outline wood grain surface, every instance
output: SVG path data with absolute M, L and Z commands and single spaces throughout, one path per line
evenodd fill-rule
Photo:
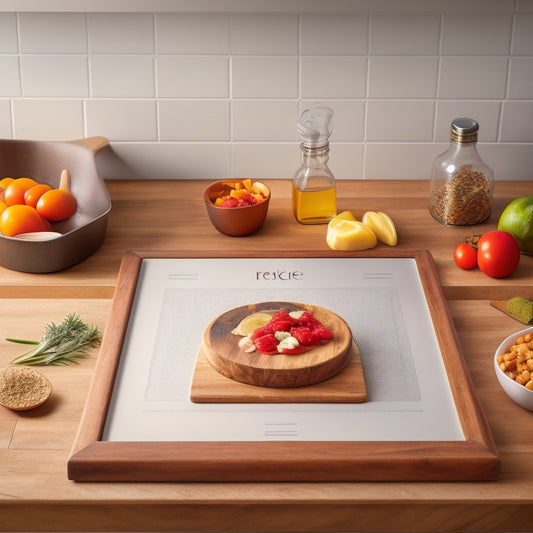
M 34 275 L 1 269 L 2 297 L 48 298 L 53 293 L 56 297 L 77 298 L 112 298 L 122 256 L 129 250 L 191 250 L 214 249 L 222 251 L 245 248 L 250 251 L 259 251 L 273 248 L 289 250 L 328 250 L 325 225 L 299 225 L 291 212 L 291 180 L 265 180 L 272 192 L 267 220 L 262 228 L 251 236 L 237 239 L 220 234 L 210 223 L 201 193 L 210 181 L 192 180 L 112 180 L 106 182 L 112 201 L 112 205 L 106 237 L 98 251 L 82 263 L 59 274 Z M 496 228 L 499 215 L 507 204 L 515 197 L 531 195 L 531 182 L 502 180 L 495 182 L 492 214 L 486 223 L 471 227 L 447 227 L 436 222 L 428 211 L 429 182 L 422 180 L 337 180 L 338 211 L 350 210 L 360 219 L 366 210 L 380 210 L 390 215 L 398 230 L 398 249 L 430 249 L 438 266 L 441 282 L 447 297 L 451 299 L 507 299 L 519 294 L 531 271 L 533 257 L 524 257 L 515 273 L 503 283 L 488 277 L 479 271 L 460 271 L 453 261 L 453 248 L 467 236 Z M 385 246 L 379 242 L 377 249 Z
M 124 257 L 117 285 L 117 291 L 102 348 L 68 467 L 69 480 L 84 481 L 358 481 L 368 480 L 397 481 L 401 480 L 468 481 L 495 480 L 499 476 L 500 462 L 488 422 L 475 393 L 441 289 L 435 264 L 429 251 L 414 251 L 386 249 L 381 251 L 331 253 L 317 252 L 282 252 L 274 250 L 252 254 L 244 251 L 203 251 L 187 252 L 162 250 L 131 252 Z M 124 321 L 130 315 L 131 297 L 136 291 L 143 259 L 253 257 L 329 257 L 333 260 L 346 257 L 407 258 L 415 260 L 435 331 L 464 439 L 449 441 L 312 441 L 187 441 L 101 441 L 99 436 L 107 415 L 104 407 L 109 404 L 112 392 L 113 369 L 119 364 L 122 343 L 128 324 Z
M 349 352 L 346 365 L 340 372 L 326 380 L 309 386 L 287 388 L 255 386 L 228 378 L 219 372 L 208 362 L 201 349 L 199 351 L 192 380 L 190 396 L 191 400 L 196 403 L 358 403 L 366 401 L 367 395 L 363 368 L 358 347 L 353 341 Z
M 283 302 L 263 302 L 229 310 L 213 320 L 204 331 L 202 339 L 202 350 L 209 363 L 221 374 L 231 379 L 244 383 L 261 387 L 287 388 L 308 386 L 327 380 L 341 371 L 348 362 L 352 340 L 350 329 L 344 320 L 334 313 L 321 307 L 305 303 Z M 308 351 L 297 355 L 277 354 L 269 355 L 258 352 L 248 353 L 242 350 L 238 344 L 241 337 L 231 334 L 242 319 L 255 312 L 263 312 L 272 316 L 280 310 L 291 311 L 308 311 L 333 333 L 333 338 L 323 344 L 311 347 Z
M 507 280 L 495 280 L 477 271 L 460 271 L 453 262 L 453 248 L 469 232 L 494 230 L 503 207 L 515 197 L 531 195 L 531 181 L 512 181 L 512 175 L 495 183 L 493 212 L 488 223 L 469 229 L 444 227 L 435 222 L 427 210 L 429 182 L 420 180 L 338 180 L 338 208 L 352 210 L 361 215 L 366 210 L 382 210 L 390 214 L 398 227 L 399 247 L 430 249 L 435 261 L 473 384 L 490 424 L 502 462 L 499 481 L 478 482 L 273 482 L 78 483 L 67 480 L 66 466 L 77 431 L 99 351 L 74 366 L 42 369 L 54 386 L 51 400 L 31 413 L 20 414 L 0 408 L 0 531 L 270 531 L 451 532 L 493 532 L 530 531 L 533 505 L 533 415 L 510 400 L 498 385 L 491 360 L 500 341 L 524 326 L 492 307 L 488 301 L 523 296 L 533 300 L 533 257 L 522 257 L 518 270 Z M 51 320 L 58 322 L 68 313 L 74 311 L 103 330 L 107 324 L 120 262 L 127 249 L 248 248 L 325 249 L 325 231 L 321 226 L 303 228 L 294 222 L 290 208 L 290 181 L 269 180 L 273 196 L 266 224 L 254 238 L 236 240 L 218 234 L 210 225 L 200 198 L 205 183 L 190 181 L 117 181 L 107 182 L 113 204 L 106 241 L 92 257 L 72 269 L 52 275 L 29 275 L 0 268 L 0 300 L 3 310 L 0 337 L 0 366 L 6 366 L 19 352 L 3 337 L 40 338 L 44 324 Z

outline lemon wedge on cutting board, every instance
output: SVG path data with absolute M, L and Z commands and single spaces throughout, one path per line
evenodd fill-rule
M 377 243 L 377 238 L 374 232 L 367 226 L 361 222 L 354 220 L 348 220 L 336 217 L 329 222 L 326 239 L 328 246 L 334 250 L 338 250 L 353 251 L 369 249 L 375 247 Z

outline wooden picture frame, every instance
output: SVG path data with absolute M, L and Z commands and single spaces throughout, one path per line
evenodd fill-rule
M 126 253 L 122 262 L 109 318 L 86 404 L 68 463 L 68 478 L 77 481 L 359 481 L 444 480 L 455 481 L 496 480 L 499 474 L 500 462 L 491 432 L 471 380 L 441 287 L 436 266 L 429 251 L 382 249 L 368 252 L 335 252 L 331 251 L 285 252 L 207 252 L 137 251 Z M 409 257 L 415 260 L 443 358 L 447 376 L 464 437 L 462 441 L 334 442 L 289 441 L 285 442 L 127 442 L 103 441 L 102 436 L 143 258 L 190 258 L 259 257 Z

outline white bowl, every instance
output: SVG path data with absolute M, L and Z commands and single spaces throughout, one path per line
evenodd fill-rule
M 500 344 L 496 351 L 494 359 L 494 365 L 497 379 L 508 396 L 518 404 L 529 411 L 533 411 L 533 392 L 515 381 L 504 373 L 499 367 L 497 362 L 498 356 L 504 354 L 515 344 L 518 338 L 528 333 L 533 334 L 533 327 L 528 327 L 509 336 Z

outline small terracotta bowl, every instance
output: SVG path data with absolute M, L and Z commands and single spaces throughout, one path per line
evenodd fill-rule
M 533 411 L 533 392 L 514 380 L 503 372 L 500 368 L 497 361 L 499 355 L 504 354 L 515 344 L 518 338 L 528 333 L 533 334 L 533 327 L 529 327 L 511 335 L 504 340 L 497 349 L 494 358 L 494 365 L 497 379 L 507 395 L 519 405 L 524 408 L 530 411 Z
M 225 207 L 215 206 L 214 201 L 224 192 L 224 185 L 242 180 L 219 180 L 209 185 L 204 192 L 204 199 L 207 211 L 211 222 L 216 229 L 221 233 L 226 235 L 235 237 L 248 235 L 258 230 L 263 224 L 266 218 L 268 210 L 270 198 L 270 190 L 267 186 L 268 192 L 268 197 L 260 203 L 248 206 L 236 207 Z

